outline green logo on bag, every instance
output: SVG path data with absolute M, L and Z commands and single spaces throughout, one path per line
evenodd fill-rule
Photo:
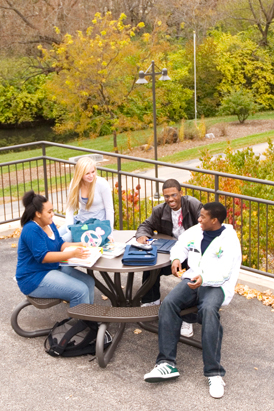
M 88 225 L 84 224 L 81 228 L 81 230 L 88 230 Z

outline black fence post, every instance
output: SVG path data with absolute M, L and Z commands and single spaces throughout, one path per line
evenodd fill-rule
M 122 197 L 122 177 L 120 171 L 121 173 L 121 158 L 119 157 L 117 157 L 117 161 L 118 177 L 118 192 L 119 210 L 119 229 L 122 230 L 123 230 L 123 216 Z
M 219 187 L 219 176 L 217 175 L 215 175 L 215 188 L 214 186 L 215 194 L 215 201 L 218 202 L 219 200 L 219 193 L 218 195 Z
M 43 164 L 44 181 L 45 195 L 45 196 L 48 200 L 48 189 L 47 174 L 47 170 L 46 155 L 46 147 L 44 143 L 42 145 Z

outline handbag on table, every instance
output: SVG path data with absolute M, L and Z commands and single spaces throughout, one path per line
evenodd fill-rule
M 111 226 L 109 220 L 100 220 L 95 218 L 91 218 L 83 223 L 79 222 L 75 224 L 67 226 L 71 232 L 72 236 L 72 242 L 84 242 L 90 245 L 99 247 L 104 245 L 109 241 L 108 237 L 112 231 Z

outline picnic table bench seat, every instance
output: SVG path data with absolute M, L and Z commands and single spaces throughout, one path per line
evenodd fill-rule
M 152 332 L 158 333 L 158 325 L 150 323 L 158 319 L 158 314 L 160 306 L 136 307 L 118 307 L 97 305 L 85 304 L 80 304 L 67 310 L 68 316 L 83 320 L 100 322 L 96 344 L 96 355 L 99 366 L 105 368 L 112 357 L 117 346 L 122 336 L 126 323 L 135 322 L 139 323 L 142 328 Z M 36 298 L 27 296 L 24 301 L 17 305 L 12 314 L 11 319 L 11 326 L 18 335 L 29 338 L 48 335 L 51 329 L 44 329 L 29 331 L 22 329 L 18 323 L 18 317 L 21 311 L 27 306 L 32 305 L 39 309 L 47 309 L 59 304 L 64 300 L 51 298 Z M 113 339 L 112 343 L 104 352 L 104 337 L 109 323 L 118 323 L 118 327 Z M 194 339 L 180 336 L 179 341 L 198 348 L 202 348 L 201 342 Z M 196 306 L 182 311 L 181 315 L 198 312 Z
M 158 313 L 160 306 L 136 307 L 117 307 L 86 304 L 81 304 L 68 309 L 68 316 L 84 320 L 102 322 L 99 327 L 96 343 L 96 355 L 99 366 L 105 368 L 112 357 L 115 350 L 122 336 L 126 323 L 133 322 L 139 323 L 143 328 L 153 332 L 158 333 L 158 326 L 154 324 L 146 324 L 158 319 Z M 112 344 L 104 351 L 104 335 L 109 323 L 119 323 L 118 328 L 113 338 Z M 180 336 L 180 342 L 189 344 L 197 348 L 202 348 L 201 342 L 193 339 Z M 180 315 L 184 315 L 197 312 L 197 306 L 182 311 Z
M 59 304 L 64 300 L 52 298 L 38 298 L 27 296 L 26 295 L 26 299 L 17 305 L 12 314 L 11 319 L 11 325 L 15 332 L 19 335 L 24 337 L 31 338 L 48 335 L 48 334 L 52 328 L 29 331 L 23 329 L 19 326 L 18 321 L 18 317 L 21 311 L 26 307 L 32 305 L 39 309 L 47 309 Z

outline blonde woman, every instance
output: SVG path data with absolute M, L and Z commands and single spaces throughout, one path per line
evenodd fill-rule
M 109 220 L 113 231 L 114 213 L 113 202 L 110 187 L 106 180 L 96 174 L 96 163 L 89 157 L 81 157 L 76 163 L 74 176 L 70 184 L 66 210 L 66 224 L 58 230 L 64 241 L 72 241 L 71 233 L 67 226 L 74 224 L 78 221 L 83 223 L 92 217 L 101 220 Z M 76 209 L 79 212 L 74 216 Z

